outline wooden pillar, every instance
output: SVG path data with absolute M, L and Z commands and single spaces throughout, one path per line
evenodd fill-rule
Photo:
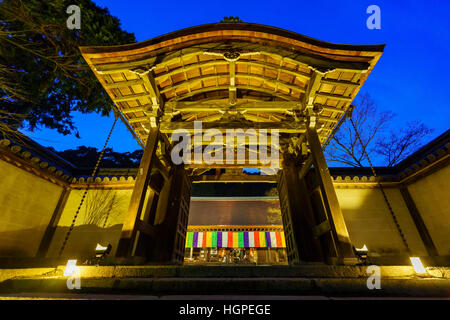
M 63 187 L 63 189 L 48 225 L 42 239 L 35 258 L 45 258 L 46 256 L 59 222 L 63 211 L 70 193 L 70 187 Z
M 134 188 L 132 193 L 128 210 L 124 220 L 121 236 L 118 246 L 116 257 L 129 259 L 134 256 L 134 253 L 139 235 L 139 229 L 143 224 L 141 219 L 141 215 L 144 207 L 146 196 L 149 191 L 149 187 L 150 177 L 152 173 L 152 169 L 159 138 L 159 128 L 152 128 L 149 134 L 144 152 L 141 160 L 136 179 Z
M 290 264 L 295 264 L 303 262 L 314 262 L 323 261 L 322 252 L 319 240 L 314 236 L 313 231 L 316 224 L 314 217 L 313 209 L 310 202 L 309 193 L 304 181 L 299 179 L 299 168 L 291 161 L 285 159 L 283 162 L 283 169 L 280 174 L 278 185 L 284 230 L 286 241 L 288 260 Z
M 329 263 L 338 264 L 353 264 L 357 262 L 344 219 L 337 197 L 328 168 L 323 152 L 317 132 L 314 128 L 309 127 L 307 130 L 307 138 L 311 151 L 313 163 L 319 184 L 327 221 L 323 221 L 322 226 L 317 226 L 318 231 L 319 229 L 329 230 L 331 237 L 331 243 L 326 254 Z
M 164 203 L 160 203 L 159 211 L 155 223 L 156 234 L 148 250 L 147 255 L 148 262 L 163 264 L 182 264 L 184 260 L 185 247 L 189 212 L 190 198 L 191 182 L 183 166 L 175 166 L 173 170 L 170 183 L 166 189 L 161 192 L 168 196 L 166 198 L 162 193 L 161 197 Z
M 438 256 L 438 252 L 436 247 L 422 218 L 420 213 L 417 208 L 414 202 L 412 197 L 407 188 L 407 186 L 402 184 L 399 189 L 401 193 L 410 214 L 427 251 L 428 255 L 432 257 L 434 256 Z

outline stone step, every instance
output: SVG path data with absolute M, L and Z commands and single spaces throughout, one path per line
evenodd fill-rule
M 171 295 L 264 295 L 319 296 L 385 297 L 450 297 L 450 279 L 387 279 L 381 280 L 381 289 L 368 289 L 366 279 L 336 278 L 205 278 L 117 278 L 89 279 L 80 278 L 80 289 L 69 290 L 67 286 L 67 280 L 64 276 L 54 278 L 29 278 L 9 279 L 0 283 L 0 294 L 23 293 L 68 293 L 75 294 L 107 294 L 154 295 L 158 296 Z
M 83 278 L 202 278 L 216 278 L 220 277 L 229 278 L 261 278 L 268 277 L 275 278 L 279 277 L 284 278 L 362 278 L 366 279 L 370 274 L 368 274 L 367 266 L 340 266 L 318 265 L 301 265 L 297 266 L 83 266 L 79 267 Z M 53 268 L 0 269 L 0 282 L 12 278 L 27 277 L 47 277 L 51 276 L 55 277 L 63 275 L 65 265 Z M 385 279 L 406 278 L 412 278 L 419 277 L 411 266 L 380 266 L 381 278 Z M 450 268 L 442 267 L 437 268 L 428 268 L 427 274 L 419 276 L 422 278 L 443 278 L 450 279 Z
M 427 274 L 417 275 L 411 266 L 381 266 L 381 289 L 368 290 L 367 281 L 370 274 L 365 266 L 298 265 L 300 266 L 83 266 L 79 267 L 81 286 L 80 290 L 68 290 L 67 285 L 67 276 L 63 275 L 65 267 L 49 268 L 0 269 L 0 294 L 32 292 L 51 293 L 83 293 L 163 295 L 286 295 L 346 296 L 400 296 L 423 297 L 450 297 L 450 268 L 428 268 Z

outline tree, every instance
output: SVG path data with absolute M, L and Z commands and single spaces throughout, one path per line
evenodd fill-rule
M 375 148 L 375 152 L 383 156 L 387 162 L 387 166 L 392 166 L 404 159 L 407 156 L 416 150 L 425 136 L 426 136 L 433 131 L 422 124 L 416 121 L 415 121 L 408 123 L 406 128 L 401 128 L 398 132 L 390 131 L 389 139 L 378 139 Z
M 135 42 L 134 34 L 121 30 L 119 19 L 110 15 L 107 9 L 98 7 L 90 0 L 81 0 L 76 2 L 81 10 L 81 30 L 71 30 L 67 28 L 66 21 L 69 16 L 66 12 L 67 7 L 74 2 L 70 0 L 5 0 L 0 3 L 0 109 L 3 115 L 10 115 L 1 122 L 11 127 L 21 126 L 32 131 L 39 126 L 52 128 L 65 135 L 73 133 L 78 136 L 78 132 L 72 120 L 72 111 L 79 111 L 83 113 L 96 112 L 108 116 L 113 104 L 83 59 L 78 46 L 99 45 L 115 45 Z M 13 120 L 17 115 L 22 115 L 18 122 Z M 26 121 L 20 121 L 24 117 Z
M 78 167 L 90 168 L 94 167 L 100 154 L 100 151 L 93 147 L 80 146 L 75 149 L 70 149 L 62 151 L 57 151 L 51 147 L 47 148 L 51 151 L 57 154 L 64 159 L 74 164 Z M 125 153 L 114 152 L 112 148 L 106 148 L 101 163 L 101 167 L 106 168 L 131 168 L 138 167 L 143 154 L 143 150 L 139 149 L 132 152 L 123 152 Z
M 354 167 L 363 167 L 368 165 L 367 159 L 364 153 L 364 149 L 370 157 L 383 161 L 385 166 L 392 166 L 401 161 L 414 151 L 423 140 L 433 130 L 416 121 L 408 123 L 406 128 L 394 130 L 390 129 L 391 122 L 396 116 L 392 111 L 379 112 L 373 99 L 367 93 L 362 95 L 351 116 L 363 144 L 361 144 L 349 119 L 346 119 L 334 136 L 325 150 L 326 157 L 329 162 L 335 162 Z

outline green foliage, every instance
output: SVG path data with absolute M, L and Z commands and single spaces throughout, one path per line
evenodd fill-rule
M 100 151 L 93 147 L 80 146 L 75 149 L 70 149 L 62 151 L 56 151 L 54 148 L 50 147 L 48 149 L 68 161 L 81 168 L 93 168 L 98 160 L 100 153 Z M 141 149 L 130 152 L 118 153 L 120 152 L 114 152 L 112 148 L 106 148 L 101 163 L 101 167 L 106 168 L 131 168 L 138 167 L 144 151 Z
M 70 0 L 6 0 L 0 3 L 0 110 L 14 114 L 26 115 L 26 121 L 21 123 L 23 127 L 33 131 L 38 125 L 56 129 L 63 134 L 78 133 L 72 119 L 71 111 L 79 111 L 83 113 L 94 112 L 108 115 L 113 104 L 83 59 L 78 46 L 100 46 L 115 45 L 135 42 L 134 34 L 122 30 L 118 19 L 110 15 L 107 9 L 100 8 L 90 0 L 81 0 L 76 3 L 81 9 L 81 30 L 71 30 L 67 28 L 66 21 L 69 16 L 66 12 L 68 6 L 74 3 Z

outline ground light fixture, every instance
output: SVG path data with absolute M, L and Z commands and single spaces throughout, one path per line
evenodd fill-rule
M 109 254 L 112 248 L 112 246 L 113 245 L 109 244 L 106 246 L 102 246 L 102 245 L 97 243 L 96 249 L 95 250 L 96 258 L 99 259 L 103 258 Z
M 96 252 L 102 252 L 106 250 L 107 248 L 106 246 L 102 246 L 102 245 L 97 243 L 96 247 L 95 251 L 96 249 Z
M 421 274 L 426 273 L 426 270 L 423 265 L 419 257 L 410 257 L 410 260 L 414 269 L 414 270 L 417 274 Z
M 364 244 L 362 248 L 356 248 L 355 247 L 356 251 L 363 253 L 367 253 L 368 251 L 368 249 L 366 245 Z
M 362 248 L 354 248 L 354 251 L 356 255 L 362 263 L 365 263 L 368 257 L 368 249 L 366 245 L 364 244 Z

